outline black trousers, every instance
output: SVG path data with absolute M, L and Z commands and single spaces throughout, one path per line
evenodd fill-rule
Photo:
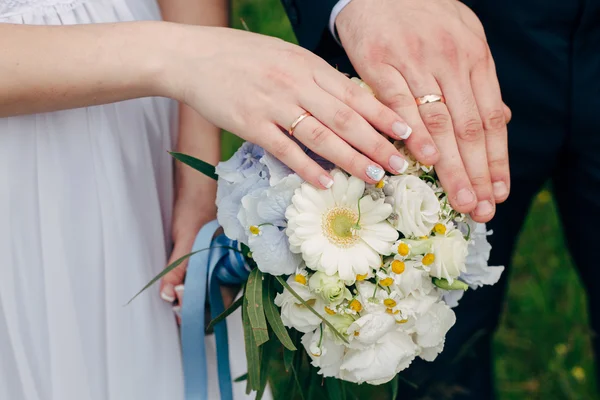
M 448 384 L 462 386 L 463 392 L 451 398 L 486 400 L 495 398 L 492 365 L 491 340 L 501 314 L 514 246 L 533 198 L 546 182 L 552 181 L 568 247 L 587 291 L 592 331 L 600 333 L 600 267 L 596 257 L 590 257 L 598 248 L 598 240 L 593 232 L 600 224 L 600 0 L 467 0 L 468 4 L 481 19 L 494 57 L 504 99 L 513 112 L 513 119 L 509 126 L 509 146 L 512 186 L 509 200 L 498 207 L 496 216 L 489 226 L 495 233 L 490 239 L 493 246 L 490 264 L 509 266 L 498 285 L 467 292 L 457 309 L 457 322 L 448 335 L 444 351 L 434 363 L 416 362 L 406 371 L 406 378 L 422 385 L 417 393 L 408 387 L 401 389 L 401 399 L 418 398 L 429 389 L 428 379 L 439 384 L 440 376 L 448 376 Z M 474 343 L 469 355 L 456 363 L 457 353 L 465 343 Z M 595 336 L 593 344 L 596 355 L 600 354 L 600 338 Z M 433 394 L 429 398 L 442 398 Z

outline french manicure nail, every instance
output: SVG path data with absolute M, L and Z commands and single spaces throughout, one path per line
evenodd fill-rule
M 326 175 L 322 175 L 319 177 L 319 181 L 321 185 L 327 189 L 328 189 L 332 187 L 334 182 L 331 178 Z
M 407 124 L 403 122 L 398 121 L 393 123 L 392 127 L 392 131 L 401 139 L 408 139 L 410 136 L 412 132 L 412 128 L 410 128 Z
M 389 164 L 391 168 L 399 174 L 403 173 L 407 170 L 408 166 L 408 162 L 403 158 L 397 155 L 392 155 L 389 160 Z
M 427 144 L 423 146 L 421 150 L 423 156 L 427 157 L 436 154 L 437 150 L 436 149 L 433 145 Z
M 457 193 L 456 200 L 457 204 L 460 206 L 466 205 L 471 203 L 475 200 L 475 196 L 473 192 L 471 190 L 467 189 L 462 189 Z
M 174 289 L 176 293 L 181 295 L 184 291 L 184 286 L 185 285 L 181 284 L 174 287 Z
M 371 165 L 366 168 L 366 175 L 370 178 L 375 181 L 379 181 L 384 177 L 385 173 L 383 169 L 378 166 L 374 165 Z
M 482 201 L 478 203 L 475 209 L 474 214 L 478 216 L 486 216 L 492 213 L 494 209 L 494 207 L 491 202 L 486 200 L 487 201 Z
M 173 285 L 168 283 L 164 285 L 163 290 L 162 290 L 160 295 L 163 300 L 167 302 L 174 302 L 175 300 L 175 293 Z
M 493 183 L 493 188 L 494 196 L 497 198 L 504 198 L 508 192 L 508 189 L 506 183 L 502 181 L 498 181 Z

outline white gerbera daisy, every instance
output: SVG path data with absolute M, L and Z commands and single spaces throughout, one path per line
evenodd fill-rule
M 381 265 L 381 256 L 390 254 L 391 245 L 398 239 L 398 233 L 387 220 L 392 211 L 392 206 L 385 203 L 383 199 L 374 200 L 369 196 L 364 196 L 365 182 L 355 177 L 348 177 L 342 170 L 337 169 L 331 172 L 335 182 L 330 189 L 320 190 L 307 183 L 303 183 L 295 192 L 291 204 L 286 211 L 286 217 L 288 221 L 287 233 L 290 239 L 290 248 L 292 252 L 301 253 L 308 267 L 314 270 L 320 270 L 331 276 L 338 272 L 341 279 L 353 282 L 357 275 L 367 275 L 371 268 L 378 269 Z

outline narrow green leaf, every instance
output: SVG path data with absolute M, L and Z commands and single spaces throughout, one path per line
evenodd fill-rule
M 191 156 L 181 153 L 173 152 L 169 152 L 169 154 L 179 161 L 187 165 L 209 177 L 217 181 L 218 177 L 216 174 L 214 166 L 206 162 Z
M 251 327 L 254 334 L 254 338 L 257 346 L 260 346 L 269 340 L 268 329 L 264 311 L 262 290 L 263 286 L 263 282 L 262 279 L 263 275 L 261 271 L 256 268 L 250 273 L 246 286 L 245 296 L 246 300 L 246 306 L 248 311 L 248 315 Z
M 348 340 L 338 330 L 334 328 L 334 326 L 321 315 L 315 311 L 313 307 L 308 304 L 302 297 L 298 295 L 282 277 L 278 276 L 275 278 L 297 299 L 314 314 L 320 318 L 330 329 L 330 330 L 344 342 L 349 344 Z
M 292 370 L 293 376 L 297 386 L 299 395 L 301 399 L 304 400 L 304 396 L 303 392 L 304 392 L 302 385 L 300 383 L 298 373 L 295 367 L 293 366 L 292 365 Z
M 165 275 L 177 267 L 183 262 L 190 257 L 199 252 L 208 250 L 211 248 L 205 248 L 188 254 L 178 259 L 168 266 L 156 276 L 147 284 L 134 296 L 128 301 L 126 305 L 129 305 L 133 300 L 150 287 L 159 280 Z
M 329 400 L 343 400 L 344 398 L 342 385 L 341 381 L 335 378 L 325 378 L 325 385 L 327 392 Z
M 156 276 L 147 284 L 134 296 L 125 304 L 128 305 L 137 297 L 146 290 L 168 273 L 179 266 L 183 262 L 190 257 L 200 252 L 208 250 L 212 248 L 224 248 L 240 252 L 239 249 L 228 246 L 216 246 L 212 247 L 201 249 L 183 256 L 175 261 L 169 265 L 162 271 Z
M 244 381 L 248 379 L 248 374 L 246 373 L 234 379 L 234 382 L 238 383 Z
M 257 390 L 260 384 L 260 357 L 259 348 L 256 344 L 250 323 L 247 309 L 243 309 L 242 312 L 243 325 L 248 372 L 247 394 L 249 394 L 251 390 Z M 245 298 L 247 292 L 244 295 Z
M 240 296 L 236 301 L 231 304 L 229 308 L 228 308 L 211 321 L 210 322 L 206 328 L 206 332 L 211 332 L 214 327 L 217 324 L 225 319 L 234 312 L 243 304 L 244 300 L 243 296 Z
M 399 384 L 399 376 L 397 375 L 392 379 L 391 384 L 391 398 L 392 400 L 396 400 L 398 398 Z
M 272 284 L 272 275 L 264 275 L 263 300 L 264 310 L 267 320 L 273 331 L 279 340 L 284 346 L 285 348 L 293 351 L 297 350 L 292 341 L 286 328 L 283 324 L 281 318 L 280 313 L 274 302 L 275 294 L 275 290 Z
M 276 352 L 278 347 L 277 341 L 269 341 L 261 347 L 262 352 L 261 355 L 260 386 L 256 395 L 255 400 L 261 400 L 265 392 L 268 380 L 268 372 L 271 360 Z
M 286 371 L 286 372 L 290 372 L 295 355 L 295 352 L 286 348 L 284 348 L 283 353 L 284 367 Z

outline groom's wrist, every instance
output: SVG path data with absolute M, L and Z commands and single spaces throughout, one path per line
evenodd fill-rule
M 341 42 L 338 35 L 337 30 L 336 22 L 338 17 L 341 12 L 352 0 L 339 0 L 333 8 L 330 17 L 328 26 L 331 33 L 337 42 L 341 45 Z

